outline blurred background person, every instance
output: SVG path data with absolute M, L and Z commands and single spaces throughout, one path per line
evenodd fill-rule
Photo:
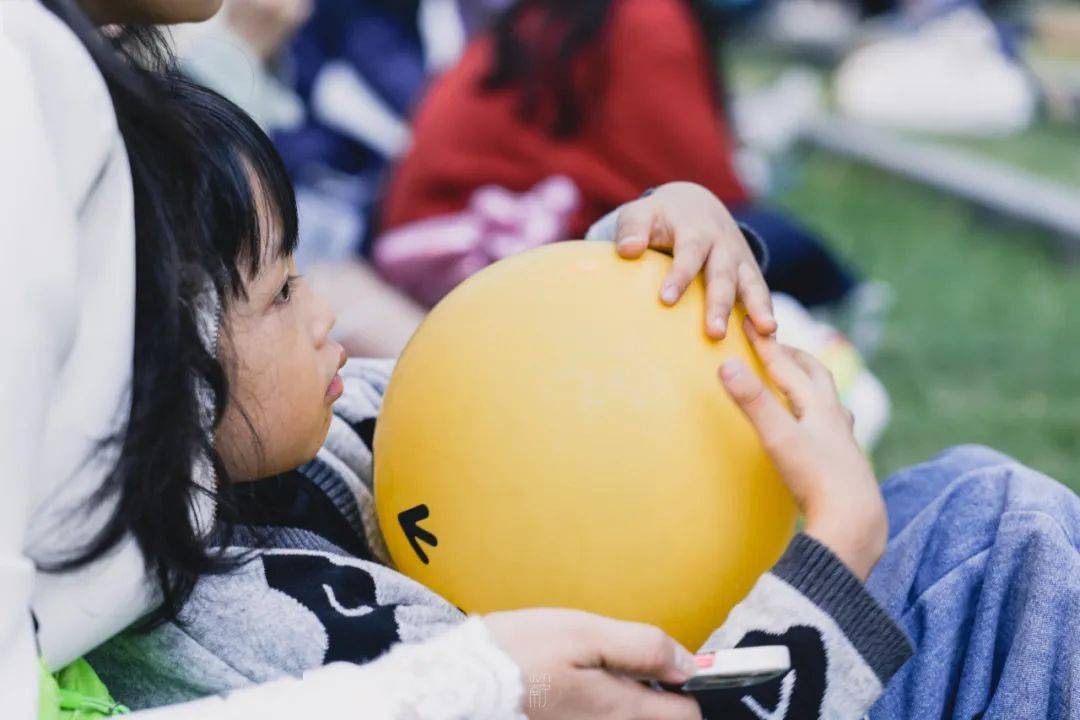
M 858 279 L 828 251 L 819 238 L 790 217 L 757 203 L 736 169 L 733 138 L 726 115 L 728 97 L 721 54 L 723 30 L 729 22 L 723 2 L 693 2 L 689 0 L 523 0 L 500 16 L 490 30 L 471 42 L 460 62 L 433 84 L 417 111 L 411 146 L 394 171 L 380 215 L 382 230 L 398 230 L 416 221 L 449 216 L 472 208 L 475 192 L 492 184 L 513 193 L 528 193 L 552 177 L 570 178 L 578 194 L 571 211 L 557 202 L 553 211 L 563 223 L 561 237 L 581 237 L 589 225 L 617 206 L 655 186 L 677 178 L 703 184 L 730 206 L 737 217 L 759 231 L 770 250 L 769 285 L 811 307 L 840 303 L 856 285 Z
M 1022 45 L 1031 23 L 1023 16 L 1029 7 L 1043 3 L 1017 0 L 780 0 L 770 4 L 757 26 L 759 34 L 794 49 L 836 62 L 836 107 L 843 115 L 866 123 L 899 129 L 973 136 L 997 136 L 1021 131 L 1033 123 L 1038 107 L 1038 92 L 1023 59 Z
M 1020 30 L 1011 23 L 990 16 L 989 11 L 1003 12 L 1004 2 L 911 0 L 897 5 L 894 22 L 850 52 L 836 70 L 836 99 L 839 110 L 850 118 L 876 125 L 900 129 L 973 136 L 997 136 L 1018 132 L 1028 127 L 1036 117 L 1038 106 L 1037 86 L 1020 57 Z
M 381 178 L 386 166 L 408 144 L 407 116 L 428 75 L 457 58 L 463 44 L 463 25 L 453 0 L 402 2 L 320 0 L 227 0 L 221 13 L 210 23 L 177 30 L 177 44 L 184 72 L 241 105 L 270 132 L 296 184 L 303 243 L 297 261 L 340 314 L 335 333 L 352 355 L 396 356 L 423 316 L 423 309 L 379 278 L 361 258 Z
M 757 205 L 767 201 L 825 235 L 838 252 L 879 283 L 860 283 L 834 314 L 817 305 L 814 315 L 840 328 L 871 360 L 893 399 L 892 423 L 875 456 L 886 470 L 895 470 L 949 444 L 979 439 L 1067 477 L 1077 450 L 1075 355 L 1056 350 L 1060 338 L 1071 336 L 1068 309 L 1080 295 L 1080 277 L 1064 268 L 1043 231 L 1027 222 L 987 222 L 987 210 L 893 171 L 851 158 L 813 139 L 815 125 L 841 119 L 905 130 L 901 139 L 957 151 L 1067 187 L 1077 182 L 1080 52 L 1077 5 L 1047 2 L 872 2 L 861 8 L 852 0 L 772 0 L 726 8 L 694 31 L 709 39 L 725 28 L 722 73 L 709 56 L 697 71 L 724 81 L 710 110 L 732 149 L 739 142 L 731 173 Z M 459 280 L 508 252 L 572 236 L 584 192 L 566 171 L 509 184 L 476 182 L 468 192 L 455 179 L 494 163 L 499 177 L 539 163 L 534 157 L 563 159 L 582 136 L 546 140 L 544 127 L 522 123 L 524 134 L 488 133 L 485 140 L 423 153 L 426 108 L 485 42 L 492 64 L 499 33 L 484 24 L 506 9 L 507 0 L 457 4 L 460 23 L 473 40 L 465 59 L 428 93 L 434 72 L 428 71 L 401 120 L 418 141 L 412 154 L 452 179 L 423 187 L 455 209 L 394 225 L 380 236 L 374 257 L 390 254 L 396 293 L 362 263 L 367 251 L 352 202 L 331 194 L 313 207 L 341 209 L 344 220 L 320 224 L 342 240 L 327 243 L 325 257 L 345 257 L 344 261 L 305 268 L 311 280 L 329 270 L 344 343 L 355 353 L 396 354 L 428 307 Z M 637 115 L 655 117 L 639 146 L 610 142 L 637 167 L 642 148 L 667 157 L 671 135 L 690 135 L 689 111 L 674 107 L 671 87 L 644 92 Z M 1030 87 L 1003 99 L 1004 83 L 976 103 L 968 100 L 983 71 L 1037 78 L 1038 109 L 1029 126 L 1023 110 Z M 612 75 L 593 60 L 611 60 L 616 10 L 623 3 L 613 2 L 577 74 Z M 290 39 L 264 66 L 304 111 Z M 964 111 L 974 122 L 935 129 L 928 123 L 904 128 L 920 107 L 936 114 Z M 392 338 L 381 350 L 365 350 L 376 334 L 363 332 L 362 321 L 381 317 Z M 861 114 L 856 106 L 891 97 L 907 117 Z M 641 55 L 667 37 L 671 23 L 657 23 L 633 51 Z M 587 122 L 607 111 L 600 95 L 588 96 L 581 110 Z M 799 47 L 798 38 L 833 38 L 827 52 Z M 598 152 L 589 170 L 627 173 Z M 241 60 L 248 74 L 241 94 L 255 95 L 252 62 Z M 861 302 L 868 284 L 882 290 L 879 304 Z M 608 126 L 635 121 L 636 114 L 608 114 Z M 310 173 L 336 180 L 325 187 L 351 187 L 338 173 Z M 681 17 L 697 23 L 697 6 L 686 3 Z M 377 302 L 388 297 L 399 310 L 383 312 Z M 1025 327 L 1023 342 L 1010 338 L 1010 327 Z M 419 130 L 407 126 L 420 101 Z M 387 184 L 375 180 L 372 198 L 375 203 Z M 854 81 L 862 78 L 869 89 L 861 100 Z M 639 180 L 627 192 L 639 193 L 651 183 Z M 950 103 L 926 104 L 920 98 L 933 95 Z M 471 102 L 482 93 L 462 83 Z M 684 78 L 692 73 L 684 63 L 674 71 Z M 544 77 L 556 75 L 557 63 L 548 63 Z M 1011 418 L 1024 416 L 1034 421 L 1019 427 Z M 488 163 L 496 151 L 507 161 Z M 477 70 L 477 85 L 490 73 Z M 777 237 L 759 225 L 772 243 Z
M 399 352 L 423 316 L 425 309 L 378 276 L 365 260 L 386 169 L 410 141 L 409 118 L 429 79 L 450 66 L 461 54 L 468 33 L 483 29 L 509 0 L 347 0 L 225 0 L 223 11 L 209 23 L 174 28 L 183 72 L 239 104 L 271 134 L 295 182 L 303 237 L 297 263 L 338 312 L 337 339 L 355 355 L 392 356 Z

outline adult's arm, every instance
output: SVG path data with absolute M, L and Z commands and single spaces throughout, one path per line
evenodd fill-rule
M 30 62 L 15 43 L 0 33 L 0 85 L 5 95 L 5 112 L 0 115 L 0 241 L 8 277 L 0 286 L 0 479 L 0 701 L 9 717 L 29 720 L 38 716 L 38 651 L 31 608 L 40 585 L 34 563 L 26 553 L 36 468 L 49 448 L 41 446 L 56 387 L 79 327 L 71 321 L 80 245 L 74 206 L 54 163 L 57 148 L 49 136 Z M 402 646 L 370 666 L 333 666 L 310 673 L 308 677 L 256 687 L 225 698 L 154 711 L 155 718 L 286 718 L 354 715 L 374 719 L 413 716 L 435 720 L 454 717 L 517 718 L 521 692 L 520 670 L 492 640 L 483 624 L 475 620 L 424 644 Z M 144 587 L 145 579 L 118 578 L 125 586 Z M 52 651 L 60 655 L 90 651 L 91 646 Z M 70 618 L 58 614 L 54 620 L 62 626 Z M 62 608 L 51 608 L 47 615 L 64 613 Z
M 213 698 L 133 714 L 151 720 L 224 720 L 258 718 L 265 720 L 295 720 L 299 718 L 362 718 L 366 720 L 397 720 L 405 717 L 420 720 L 525 720 L 521 712 L 523 685 L 520 669 L 494 643 L 483 621 L 474 618 L 425 643 L 401 644 L 377 660 L 362 666 L 338 662 L 307 673 L 300 679 L 283 680 L 243 689 L 223 698 Z
M 70 260 L 74 218 L 59 211 L 58 187 L 49 165 L 40 161 L 48 153 L 28 68 L 20 55 L 0 32 L 0 86 L 5 94 L 5 111 L 0 114 L 0 222 L 0 242 L 10 278 L 0 284 L 0 333 L 3 339 L 0 355 L 0 589 L 0 670 L 3 704 L 13 718 L 35 717 L 37 701 L 37 662 L 30 607 L 35 568 L 23 551 L 37 446 L 63 345 L 63 334 L 53 321 L 51 310 L 57 299 L 51 272 Z

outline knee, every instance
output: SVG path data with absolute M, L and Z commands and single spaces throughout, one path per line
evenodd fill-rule
M 962 473 L 986 468 L 1018 463 L 1018 461 L 1003 453 L 987 446 L 976 444 L 962 444 L 946 449 L 933 458 L 930 462 L 936 464 L 941 464 L 950 467 L 957 475 Z
M 953 460 L 962 469 L 947 489 L 950 508 L 971 517 L 984 516 L 997 522 L 1004 516 L 1035 513 L 1053 518 L 1071 534 L 1080 528 L 1080 498 L 1066 485 L 999 452 L 978 446 L 965 446 L 948 451 L 959 453 Z
M 975 471 L 1016 463 L 1012 458 L 989 447 L 972 444 L 966 444 L 953 447 L 943 451 L 927 461 L 900 471 L 885 481 L 883 487 L 887 497 L 895 493 L 905 496 L 918 495 L 914 499 L 919 506 L 924 505 L 961 477 Z
M 967 498 L 959 504 L 969 507 L 965 514 L 978 515 L 991 515 L 1000 510 L 1015 470 L 1020 470 L 1019 475 L 1034 474 L 1006 455 L 990 448 L 977 445 L 962 445 L 948 449 L 926 462 L 900 471 L 885 481 L 882 487 L 889 513 L 891 534 L 895 534 L 919 517 L 932 505 L 951 505 L 957 498 Z M 973 501 L 974 496 L 979 496 L 978 501 Z

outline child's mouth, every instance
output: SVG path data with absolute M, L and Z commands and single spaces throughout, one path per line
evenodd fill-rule
M 340 374 L 335 374 L 327 387 L 325 397 L 331 403 L 335 401 L 343 394 L 344 388 L 343 381 Z M 344 366 L 347 360 L 347 355 L 342 347 L 339 357 L 338 371 Z
M 344 388 L 343 380 L 339 374 L 336 374 L 327 387 L 326 392 L 326 399 L 331 402 L 335 401 L 343 394 Z

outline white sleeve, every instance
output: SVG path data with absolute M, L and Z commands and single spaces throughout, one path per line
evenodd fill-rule
M 50 400 L 51 380 L 58 374 L 72 327 L 55 319 L 64 298 L 56 269 L 73 263 L 77 240 L 74 215 L 61 196 L 51 156 L 28 72 L 21 59 L 0 35 L 0 83 L 9 107 L 0 119 L 0 222 L 0 242 L 11 271 L 0 285 L 0 324 L 3 339 L 0 363 L 0 485 L 0 657 L 0 702 L 8 718 L 37 718 L 37 654 L 30 611 L 35 566 L 24 554 L 29 489 L 34 480 L 35 459 L 45 450 L 37 446 Z M 410 717 L 419 720 L 518 720 L 521 716 L 522 681 L 518 667 L 493 643 L 482 621 L 473 619 L 426 643 L 401 645 L 373 663 L 362 666 L 337 664 L 309 672 L 304 678 L 261 685 L 224 697 L 138 713 L 149 718 L 199 718 L 205 720 L 258 717 L 262 720 L 353 716 L 370 720 Z
M 3 90 L 5 110 L 0 115 L 0 247 L 7 269 L 0 285 L 0 434 L 0 670 L 0 696 L 7 715 L 17 718 L 36 718 L 37 694 L 37 657 L 30 609 L 35 567 L 24 552 L 35 463 L 43 449 L 38 447 L 52 390 L 52 382 L 58 373 L 72 327 L 56 320 L 64 295 L 63 282 L 58 282 L 75 261 L 75 216 L 62 200 L 49 146 L 29 69 L 23 57 L 0 32 L 0 86 Z
M 614 242 L 617 228 L 617 218 L 623 206 L 621 205 L 617 208 L 609 212 L 590 226 L 585 236 L 584 240 L 597 241 Z
M 75 212 L 63 192 L 29 66 L 0 28 L 0 86 L 4 95 L 4 111 L 0 115 L 0 250 L 5 260 L 5 278 L 0 283 L 0 683 L 0 705 L 8 718 L 32 720 L 38 716 L 38 654 L 30 609 L 35 583 L 35 566 L 26 554 L 30 493 L 36 481 L 35 469 L 48 449 L 40 445 L 57 379 L 78 327 L 70 321 L 71 285 L 79 244 Z M 229 696 L 139 713 L 147 717 L 217 719 L 258 717 L 262 720 L 353 716 L 370 720 L 410 717 L 420 720 L 519 720 L 523 684 L 518 667 L 494 644 L 480 620 L 472 620 L 427 642 L 399 646 L 379 660 L 364 666 L 336 665 L 312 671 L 302 679 L 281 681 L 244 690 Z
M 375 720 L 522 720 L 523 683 L 519 669 L 492 641 L 484 623 L 474 618 L 425 643 L 401 644 L 376 661 L 363 665 L 337 663 L 306 673 L 302 679 L 278 681 L 235 692 L 224 698 L 215 698 L 133 714 L 140 720 L 172 720 L 176 719 L 223 720 L 229 719 L 292 720 L 303 718 L 329 718 Z

